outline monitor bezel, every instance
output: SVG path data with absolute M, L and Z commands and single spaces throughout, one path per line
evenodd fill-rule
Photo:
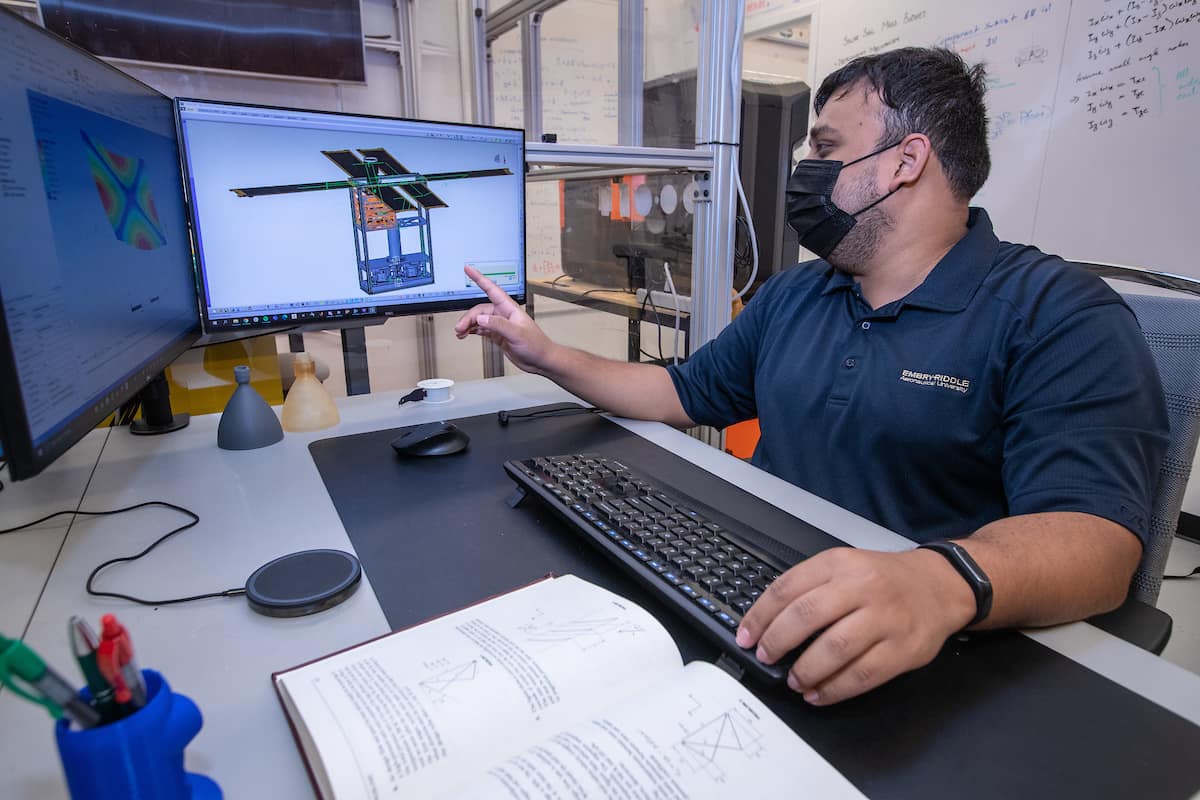
M 138 367 L 126 373 L 119 382 L 97 397 L 90 406 L 77 411 L 43 443 L 35 446 L 20 382 L 15 353 L 7 324 L 2 291 L 0 289 L 0 438 L 12 480 L 20 480 L 35 476 L 60 457 L 148 384 L 159 373 L 195 343 L 201 335 L 199 317 L 194 328 L 181 334 Z M 62 38 L 7 9 L 0 8 L 1 12 L 98 65 L 110 70 L 168 102 L 171 98 L 71 42 Z M 193 251 L 193 277 L 195 276 Z
M 390 318 L 466 310 L 488 301 L 486 297 L 399 304 L 381 308 L 372 314 L 337 316 L 314 320 L 283 320 L 232 326 L 216 326 L 210 317 L 202 249 L 198 237 L 199 223 L 191 194 L 190 170 L 187 157 L 181 115 L 181 103 L 200 103 L 275 111 L 302 113 L 465 128 L 483 131 L 492 130 L 520 133 L 520 184 L 522 216 L 522 292 L 509 295 L 517 304 L 524 305 L 528 292 L 528 235 L 526 169 L 526 133 L 523 128 L 361 113 L 198 98 L 176 97 L 174 101 L 174 113 L 184 187 L 184 200 L 194 265 L 194 272 L 202 331 L 208 337 L 242 332 L 263 335 L 274 333 L 311 331 L 382 324 Z

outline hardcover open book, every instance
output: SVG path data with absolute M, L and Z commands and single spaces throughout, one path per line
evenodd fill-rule
M 753 797 L 770 791 L 824 798 L 862 798 L 860 793 L 740 684 L 718 668 L 698 661 L 685 667 L 670 635 L 651 615 L 629 601 L 573 576 L 547 579 L 468 608 L 274 675 L 276 689 L 322 798 L 404 798 Z

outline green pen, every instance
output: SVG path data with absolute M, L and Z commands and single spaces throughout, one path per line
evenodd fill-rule
M 69 623 L 69 633 L 72 650 L 91 693 L 95 710 L 99 712 L 102 722 L 111 722 L 121 717 L 120 706 L 115 702 L 113 686 L 102 675 L 97 662 L 98 637 L 86 620 L 78 616 L 71 616 Z
M 83 728 L 95 727 L 100 721 L 99 713 L 77 695 L 75 688 L 47 665 L 36 652 L 18 640 L 9 639 L 0 634 L 0 682 L 18 695 L 34 703 L 41 705 L 57 720 L 65 715 Z

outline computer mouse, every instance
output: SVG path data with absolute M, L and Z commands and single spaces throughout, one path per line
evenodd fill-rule
M 391 445 L 398 454 L 404 456 L 435 456 L 448 455 L 460 452 L 468 447 L 469 437 L 466 432 L 451 423 L 440 421 L 413 426 L 405 429 L 391 441 Z

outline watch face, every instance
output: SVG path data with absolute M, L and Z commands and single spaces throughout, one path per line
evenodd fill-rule
M 976 600 L 976 615 L 965 627 L 972 627 L 987 617 L 991 610 L 992 598 L 992 588 L 988 577 L 970 555 L 966 549 L 954 542 L 938 541 L 923 544 L 918 547 L 936 551 L 945 557 L 971 588 Z

